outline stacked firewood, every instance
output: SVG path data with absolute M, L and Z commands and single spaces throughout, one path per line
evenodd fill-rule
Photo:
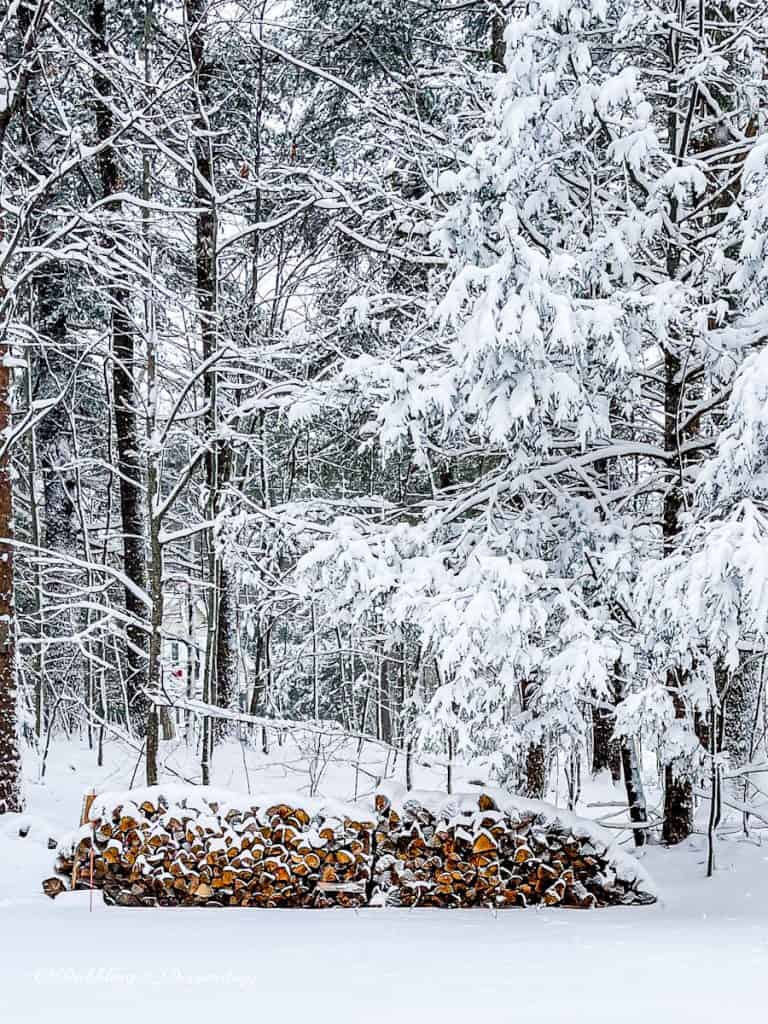
M 201 788 L 168 787 L 104 796 L 86 804 L 81 829 L 60 848 L 57 870 L 71 888 L 95 886 L 102 889 L 107 902 L 128 906 L 359 907 L 363 906 L 500 907 L 539 904 L 584 908 L 653 902 L 652 887 L 635 859 L 617 852 L 599 827 L 542 803 L 522 800 L 496 790 L 449 797 L 434 793 L 410 793 L 392 788 L 375 796 L 375 811 L 296 796 L 255 800 Z M 43 890 L 54 897 L 65 888 L 59 877 L 45 881 Z
M 505 794 L 439 798 L 434 794 L 405 794 L 401 800 L 381 792 L 376 798 L 378 816 L 372 902 L 378 905 L 446 907 L 556 905 L 578 908 L 654 902 L 650 886 L 634 860 L 614 852 L 595 826 L 542 804 L 518 801 Z
M 372 870 L 373 821 L 363 821 L 358 808 L 337 805 L 328 809 L 313 801 L 242 803 L 202 796 L 200 790 L 177 794 L 158 789 L 148 792 L 139 804 L 126 798 L 95 803 L 90 818 L 70 842 L 60 849 L 57 871 L 71 878 L 73 888 L 94 885 L 104 890 L 105 901 L 125 906 L 191 905 L 259 907 L 359 906 L 365 903 Z

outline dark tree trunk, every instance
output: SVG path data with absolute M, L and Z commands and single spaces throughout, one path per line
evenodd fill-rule
M 711 709 L 709 732 L 711 733 L 713 719 L 719 724 L 718 735 L 706 744 L 710 754 L 724 752 L 730 772 L 743 767 L 751 761 L 753 754 L 755 726 L 756 718 L 760 711 L 759 682 L 754 671 L 747 664 L 731 675 L 721 668 L 716 672 L 716 683 L 721 710 Z M 749 786 L 745 776 L 727 779 L 725 788 L 727 797 L 737 804 L 747 802 Z M 715 824 L 719 824 L 720 806 L 715 813 Z M 719 770 L 712 774 L 719 781 L 721 776 Z M 716 789 L 719 794 L 721 786 L 717 785 Z
M 757 701 L 757 681 L 747 668 L 742 668 L 732 675 L 720 674 L 723 681 L 718 687 L 722 703 L 723 737 L 723 746 L 727 752 L 729 766 L 733 768 L 742 767 L 750 761 L 752 747 L 752 733 Z
M 141 475 L 136 408 L 137 402 L 134 366 L 134 335 L 130 311 L 130 293 L 124 281 L 110 282 L 112 341 L 112 381 L 115 431 L 117 447 L 124 572 L 129 581 L 142 591 L 146 591 L 147 583 L 144 525 L 142 510 Z M 146 694 L 147 680 L 147 647 L 144 605 L 131 587 L 124 590 L 126 610 L 130 618 L 126 631 L 127 645 L 127 663 L 126 690 L 133 721 L 140 732 L 144 733 L 149 706 Z M 99 98 L 96 103 L 97 140 L 104 143 L 113 133 L 115 128 L 110 107 L 111 83 L 108 75 L 95 71 L 94 82 Z M 92 50 L 97 68 L 108 52 L 108 31 L 105 0 L 93 0 L 91 10 Z M 107 197 L 119 193 L 123 188 L 116 151 L 110 147 L 101 151 L 98 160 L 103 195 Z M 114 213 L 119 212 L 121 204 L 117 200 L 108 207 Z M 105 238 L 106 247 L 114 246 L 114 239 Z
M 531 799 L 544 799 L 546 792 L 546 757 L 543 743 L 539 742 L 530 746 L 526 755 L 525 770 L 525 796 Z
M 645 822 L 647 818 L 647 808 L 642 778 L 642 761 L 638 749 L 639 743 L 631 737 L 623 735 L 617 741 L 619 748 L 630 820 L 638 823 Z M 621 702 L 624 697 L 624 685 L 621 673 L 621 666 L 618 661 L 614 667 L 614 690 L 616 701 Z M 633 831 L 635 845 L 639 847 L 645 845 L 647 832 L 639 828 Z
M 676 845 L 689 837 L 693 829 L 693 814 L 694 810 L 692 786 L 690 779 L 686 775 L 684 766 L 671 762 L 665 766 L 665 787 L 664 818 L 662 834 L 663 841 L 669 845 Z
M 631 738 L 622 737 L 620 744 L 620 753 L 624 776 L 630 820 L 637 823 L 645 823 L 647 816 L 647 810 L 640 768 L 640 762 L 635 743 Z M 646 841 L 646 833 L 644 829 L 637 828 L 633 833 L 635 845 L 639 847 L 644 846 Z
M 251 696 L 250 709 L 250 714 L 256 716 L 265 714 L 267 683 L 267 661 L 266 646 L 268 642 L 268 631 L 260 631 L 256 639 L 256 644 L 254 660 L 254 682 Z
M 694 803 L 690 764 L 686 758 L 679 758 L 669 762 L 665 767 L 664 817 L 662 833 L 664 842 L 670 845 L 680 843 L 692 833 L 694 822 Z M 686 718 L 685 706 L 679 691 L 679 681 L 675 672 L 668 672 L 668 687 L 672 693 L 677 720 Z
M 254 682 L 250 706 L 250 713 L 256 716 L 260 715 L 265 716 L 267 712 L 267 704 L 269 692 L 271 667 L 270 666 L 270 632 L 271 626 L 267 626 L 264 630 L 259 632 L 256 643 L 254 674 Z M 262 747 L 264 754 L 268 753 L 269 743 L 267 728 L 262 728 Z
M 491 64 L 494 71 L 501 74 L 505 69 L 505 60 L 506 46 L 504 36 L 506 25 L 506 16 L 499 10 L 494 10 L 491 15 L 490 34 L 491 38 L 490 43 L 490 50 Z
M 215 187 L 212 144 L 207 116 L 210 100 L 209 96 L 211 69 L 205 59 L 205 13 L 208 6 L 201 0 L 187 0 L 187 22 L 190 29 L 189 38 L 193 77 L 198 106 L 194 120 L 194 138 L 195 192 L 198 210 L 196 217 L 195 278 L 203 361 L 210 359 L 217 350 L 217 262 L 216 258 L 217 236 L 216 213 L 213 191 Z M 206 457 L 206 481 L 211 501 L 215 502 L 218 495 L 219 444 L 215 442 L 217 427 L 217 371 L 214 366 L 204 374 L 204 387 L 206 406 L 205 425 L 209 447 Z M 211 544 L 209 551 L 213 552 L 215 547 Z
M 70 427 L 64 400 L 49 410 L 36 429 L 36 436 L 42 469 L 45 513 L 44 526 L 44 540 L 47 548 L 72 553 L 76 549 L 77 533 L 73 495 L 75 483 L 73 470 L 69 466 L 71 459 Z M 66 272 L 59 261 L 52 261 L 34 278 L 35 325 L 40 337 L 41 350 L 35 361 L 34 400 L 39 401 L 58 399 L 67 386 L 71 364 L 66 352 L 67 340 Z
M 0 458 L 0 814 L 22 810 L 22 781 L 17 708 L 14 631 L 15 611 L 14 585 L 12 484 L 10 469 L 10 454 L 6 451 Z M 7 344 L 3 338 L 0 348 L 0 437 L 6 437 L 11 423 L 10 407 L 11 369 L 6 364 Z M 0 299 L 4 292 L 0 281 Z
M 234 627 L 234 607 L 231 573 L 220 561 L 218 567 L 218 601 L 217 605 L 218 617 L 216 633 L 217 652 L 216 657 L 216 701 L 219 706 L 232 710 L 235 701 L 237 681 L 237 662 L 236 639 Z M 230 728 L 226 721 L 220 721 L 218 730 L 220 736 Z
M 664 841 L 671 845 L 681 842 L 692 832 L 694 803 L 689 765 L 685 759 L 678 758 L 666 765 L 663 835 Z M 672 455 L 679 453 L 680 441 L 678 422 L 683 390 L 681 361 L 671 352 L 665 354 L 665 391 L 664 428 L 665 450 Z M 680 532 L 680 514 L 683 507 L 683 483 L 679 457 L 668 476 L 663 506 L 663 543 L 665 556 L 674 553 Z M 686 719 L 686 707 L 680 692 L 682 680 L 676 671 L 670 670 L 667 675 L 667 686 L 674 702 L 676 719 Z M 672 278 L 676 275 L 679 256 L 671 245 L 667 268 Z
M 391 744 L 393 738 L 392 719 L 391 696 L 390 666 L 389 661 L 382 650 L 379 685 L 380 737 L 385 744 Z
M 63 395 L 67 388 L 73 362 L 66 351 L 68 341 L 67 304 L 68 278 L 66 267 L 60 260 L 49 258 L 32 276 L 33 324 L 38 336 L 35 348 L 33 394 L 35 401 L 49 401 L 53 403 L 36 428 L 36 438 L 43 476 L 44 516 L 43 540 L 48 549 L 73 553 L 77 543 L 77 528 L 73 498 L 74 473 L 69 464 L 71 460 L 70 426 Z M 48 88 L 38 39 L 36 54 L 34 42 L 30 47 L 25 86 L 18 101 L 22 111 L 21 129 L 34 173 L 43 177 L 50 173 L 60 154 L 59 145 L 53 144 L 47 132 L 46 111 Z M 44 246 L 46 235 L 55 227 L 43 212 L 38 211 L 30 220 L 30 242 Z M 20 5 L 18 18 L 21 34 L 33 39 L 33 24 L 39 17 L 31 5 Z
M 525 765 L 524 796 L 533 799 L 544 799 L 547 788 L 546 753 L 545 745 L 543 739 L 530 745 L 526 754 Z M 527 682 L 522 684 L 522 702 L 524 710 L 531 710 L 532 684 Z
M 196 216 L 195 279 L 203 361 L 211 359 L 218 350 L 218 314 L 217 215 L 215 199 L 215 157 L 208 114 L 213 106 L 211 87 L 213 68 L 206 58 L 205 41 L 207 4 L 201 0 L 186 0 L 190 51 L 197 107 L 194 120 L 195 191 L 198 211 Z M 208 699 L 225 707 L 231 702 L 236 686 L 236 663 L 232 653 L 235 643 L 234 604 L 231 593 L 231 580 L 216 551 L 212 530 L 208 539 L 208 575 L 211 586 L 208 638 L 210 656 L 207 660 Z M 221 511 L 220 496 L 231 467 L 231 453 L 218 437 L 218 369 L 213 364 L 204 375 L 206 453 L 205 466 L 209 518 L 213 519 Z
M 614 722 L 614 715 L 607 709 L 593 707 L 592 713 L 593 733 L 592 770 L 594 775 L 609 768 L 614 784 L 621 780 L 622 764 L 621 744 L 613 738 Z
M 672 335 L 668 338 L 664 351 L 664 448 L 669 457 L 662 511 L 663 552 L 665 556 L 673 554 L 677 547 L 680 530 L 680 516 L 684 502 L 684 473 L 686 460 L 681 451 L 680 415 L 686 390 L 685 370 L 675 348 L 687 352 L 686 338 Z M 683 758 L 676 758 L 665 766 L 665 788 L 663 838 L 670 845 L 684 840 L 693 830 L 693 797 L 689 763 Z M 676 156 L 685 148 L 687 132 L 679 117 L 679 79 L 681 55 L 679 33 L 672 31 L 668 38 L 669 69 L 672 75 L 668 99 L 667 120 L 670 151 Z M 678 203 L 675 197 L 670 199 L 669 218 L 670 227 L 666 241 L 666 271 L 669 280 L 676 280 L 680 272 L 681 251 L 674 227 L 678 219 Z M 675 670 L 667 672 L 666 684 L 674 703 L 676 718 L 681 721 L 686 718 L 686 707 L 680 690 L 684 680 Z
M 15 621 L 13 496 L 10 451 L 0 453 L 0 814 L 18 812 L 23 809 L 22 775 L 15 668 Z M 34 13 L 20 4 L 17 17 L 21 38 L 25 40 L 21 51 L 24 58 L 19 67 L 13 103 L 0 107 L 0 157 L 2 157 L 7 133 L 13 118 L 25 103 L 27 87 L 31 76 L 32 58 L 37 42 L 37 35 L 46 10 L 41 4 Z M 11 426 L 11 401 L 12 369 L 6 364 L 9 348 L 5 326 L 0 323 L 0 437 L 5 438 Z M 7 293 L 4 281 L 0 275 L 0 304 L 6 299 Z M 0 217 L 0 242 L 3 238 L 3 225 Z

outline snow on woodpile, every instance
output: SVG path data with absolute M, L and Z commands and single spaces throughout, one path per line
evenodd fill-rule
M 654 887 L 636 860 L 618 850 L 600 827 L 545 803 L 525 800 L 494 789 L 452 796 L 434 792 L 408 792 L 392 785 L 379 790 L 373 808 L 292 794 L 255 797 L 202 787 L 161 786 L 150 789 L 103 794 L 94 800 L 80 829 L 60 845 L 57 869 L 73 886 L 93 884 L 104 890 L 105 900 L 127 906 L 155 905 L 273 907 L 385 906 L 490 907 L 523 906 L 539 903 L 581 908 L 654 902 Z M 43 884 L 50 896 L 61 890 L 56 878 Z
M 93 846 L 93 882 L 104 891 L 106 901 L 128 906 L 163 905 L 253 906 L 258 907 L 357 906 L 364 902 L 372 868 L 373 818 L 362 807 L 290 794 L 284 796 L 252 797 L 201 787 L 160 786 L 155 788 L 103 794 L 90 807 L 87 823 L 59 848 L 58 872 L 68 874 L 76 885 L 90 885 Z
M 454 795 L 408 791 L 390 786 L 376 796 L 378 818 L 372 903 L 382 905 L 457 907 L 484 906 L 490 907 L 523 906 L 539 903 L 581 908 L 655 902 L 653 884 L 635 859 L 616 849 L 607 835 L 592 822 L 577 817 L 545 803 L 515 797 L 498 790 L 486 789 L 481 793 Z

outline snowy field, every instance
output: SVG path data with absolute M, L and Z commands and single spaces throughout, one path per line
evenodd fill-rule
M 475 1020 L 558 1022 L 667 1022 L 760 1019 L 768 973 L 768 844 L 729 842 L 719 846 L 717 876 L 707 881 L 700 838 L 674 852 L 653 847 L 643 861 L 662 891 L 662 901 L 654 907 L 586 912 L 541 909 L 503 911 L 370 910 L 356 911 L 136 909 L 109 908 L 88 893 L 67 894 L 52 902 L 40 893 L 40 881 L 51 874 L 54 854 L 47 848 L 48 835 L 59 836 L 77 824 L 83 790 L 93 784 L 102 788 L 125 784 L 133 768 L 111 748 L 106 769 L 95 769 L 93 755 L 85 749 L 60 746 L 53 751 L 48 784 L 28 782 L 28 813 L 0 820 L 0 1022 L 52 1021 L 58 1024 L 181 1022 L 192 1024 L 268 1018 L 284 1022 L 453 1022 Z M 216 783 L 245 789 L 235 774 L 237 745 L 229 762 L 222 755 Z M 285 767 L 270 772 L 262 764 L 259 790 L 279 781 L 285 789 Z M 31 827 L 26 838 L 17 836 L 20 824 Z

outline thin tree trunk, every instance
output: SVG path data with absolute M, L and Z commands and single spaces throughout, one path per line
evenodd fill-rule
M 112 341 L 112 386 L 122 529 L 123 567 L 127 579 L 141 590 L 146 591 L 147 581 L 144 524 L 141 488 L 140 449 L 136 410 L 138 402 L 135 385 L 135 344 L 130 307 L 130 291 L 120 279 L 110 285 Z M 127 629 L 127 670 L 126 684 L 129 706 L 139 733 L 144 731 L 148 707 L 147 697 L 146 631 L 142 626 L 146 610 L 133 588 L 125 587 L 125 607 L 130 619 Z M 104 142 L 113 134 L 115 127 L 110 107 L 112 88 L 109 76 L 96 69 L 93 82 L 99 97 L 95 104 L 98 141 Z M 92 51 L 97 69 L 108 53 L 108 28 L 105 0 L 91 0 Z M 124 190 L 115 149 L 110 147 L 102 150 L 97 159 L 103 194 L 106 198 Z M 120 213 L 123 205 L 117 200 L 108 207 L 115 215 Z M 114 240 L 106 239 L 107 245 L 114 245 Z
M 135 386 L 135 344 L 130 308 L 130 291 L 120 279 L 110 283 L 112 343 L 112 388 L 122 529 L 123 571 L 134 587 L 125 586 L 124 598 L 129 621 L 126 628 L 127 646 L 126 691 L 132 721 L 141 735 L 145 730 L 149 706 L 146 694 L 147 682 L 146 633 L 142 625 L 145 615 L 145 608 L 135 589 L 146 591 L 147 581 L 138 430 L 136 410 L 138 399 Z M 95 60 L 94 86 L 99 97 L 95 105 L 98 142 L 105 142 L 115 130 L 110 104 L 112 89 L 111 79 L 99 69 L 108 54 L 108 28 L 105 0 L 92 0 L 91 14 L 92 50 Z M 97 159 L 103 195 L 107 197 L 118 194 L 123 188 L 116 152 L 111 146 L 102 150 Z M 116 200 L 107 207 L 116 215 L 120 213 L 123 204 Z M 115 240 L 107 238 L 105 243 L 112 248 Z
M 492 10 L 491 16 L 490 33 L 490 56 L 492 69 L 499 74 L 505 70 L 505 61 L 506 45 L 504 37 L 506 25 L 506 16 L 500 9 Z
M 204 0 L 186 0 L 185 16 L 196 106 L 193 124 L 194 166 L 194 185 L 197 205 L 195 251 L 195 281 L 203 360 L 210 360 L 218 350 L 218 313 L 217 220 L 214 153 L 209 112 L 212 106 L 210 87 L 213 70 L 205 56 L 206 19 L 208 7 Z M 211 528 L 208 537 L 207 573 L 209 588 L 208 616 L 209 620 L 204 700 L 225 706 L 234 691 L 233 662 L 230 651 L 234 629 L 232 621 L 233 605 L 224 592 L 227 585 L 225 572 L 216 551 L 214 534 Z M 209 519 L 213 522 L 220 510 L 220 491 L 229 460 L 218 437 L 218 369 L 214 364 L 204 374 L 205 415 L 204 420 L 206 445 L 205 468 Z M 210 768 L 210 751 L 215 731 L 205 718 L 203 732 L 203 775 L 207 775 Z
M 647 810 L 638 754 L 635 742 L 632 738 L 623 737 L 620 744 L 621 756 L 630 820 L 634 822 L 645 822 L 647 817 Z M 635 829 L 633 833 L 635 845 L 640 847 L 645 845 L 646 833 L 643 829 Z
M 45 629 L 43 603 L 42 580 L 39 558 L 35 556 L 31 561 L 32 579 L 32 618 L 34 625 L 34 638 L 35 646 L 32 658 L 32 670 L 35 688 L 35 735 L 39 750 L 41 746 L 45 727 L 45 700 L 46 694 L 44 633 Z M 33 427 L 28 434 L 28 475 L 30 538 L 33 548 L 38 552 L 41 546 L 41 537 L 39 507 L 37 490 L 38 460 L 36 433 Z M 33 381 L 31 348 L 27 350 L 27 409 L 32 410 L 33 396 Z
M 675 552 L 680 530 L 680 514 L 683 507 L 683 458 L 680 452 L 679 416 L 684 392 L 683 370 L 679 356 L 669 346 L 664 353 L 664 447 L 669 456 L 670 471 L 667 475 L 662 514 L 663 549 L 665 556 Z M 693 829 L 693 793 L 688 764 L 684 758 L 677 758 L 665 765 L 665 788 L 663 838 L 669 844 L 675 844 L 685 839 Z M 677 157 L 686 133 L 680 121 L 678 78 L 680 54 L 680 34 L 673 29 L 668 38 L 668 55 L 671 75 L 667 117 L 670 152 Z M 677 238 L 670 231 L 666 256 L 666 271 L 670 280 L 676 280 L 680 269 L 681 255 Z M 672 696 L 676 718 L 681 721 L 686 718 L 685 704 L 679 691 L 681 680 L 673 669 L 667 673 L 667 686 Z M 678 218 L 678 201 L 670 197 L 669 224 L 674 225 Z
M 231 572 L 219 560 L 218 571 L 219 584 L 218 607 L 218 621 L 216 633 L 217 652 L 216 661 L 217 674 L 216 681 L 216 695 L 219 706 L 228 709 L 232 707 L 236 690 L 237 674 L 237 662 L 235 646 L 236 632 L 234 618 L 233 581 Z
M 391 683 L 389 669 L 389 663 L 382 646 L 379 661 L 379 692 L 378 696 L 379 710 L 379 738 L 387 744 L 391 744 L 393 735 L 392 728 Z
M 158 511 L 160 492 L 158 454 L 150 450 L 148 461 L 147 489 L 150 529 L 150 555 L 149 583 L 151 602 L 151 629 L 149 643 L 148 687 L 150 697 L 160 694 L 162 683 L 162 630 L 164 611 L 163 568 L 163 550 L 160 541 L 161 520 Z M 146 757 L 146 783 L 149 787 L 158 781 L 157 759 L 159 742 L 159 719 L 157 705 L 152 705 L 148 711 L 145 749 Z M 155 384 L 156 371 L 154 346 L 150 344 L 148 351 L 148 381 L 150 392 L 156 393 Z M 156 406 L 150 405 L 149 427 L 153 430 L 157 414 Z
M 525 760 L 524 795 L 532 799 L 544 799 L 547 787 L 546 756 L 544 741 L 541 740 L 530 745 L 527 751 Z M 522 702 L 524 710 L 530 710 L 531 698 L 531 685 L 528 681 L 522 684 Z

